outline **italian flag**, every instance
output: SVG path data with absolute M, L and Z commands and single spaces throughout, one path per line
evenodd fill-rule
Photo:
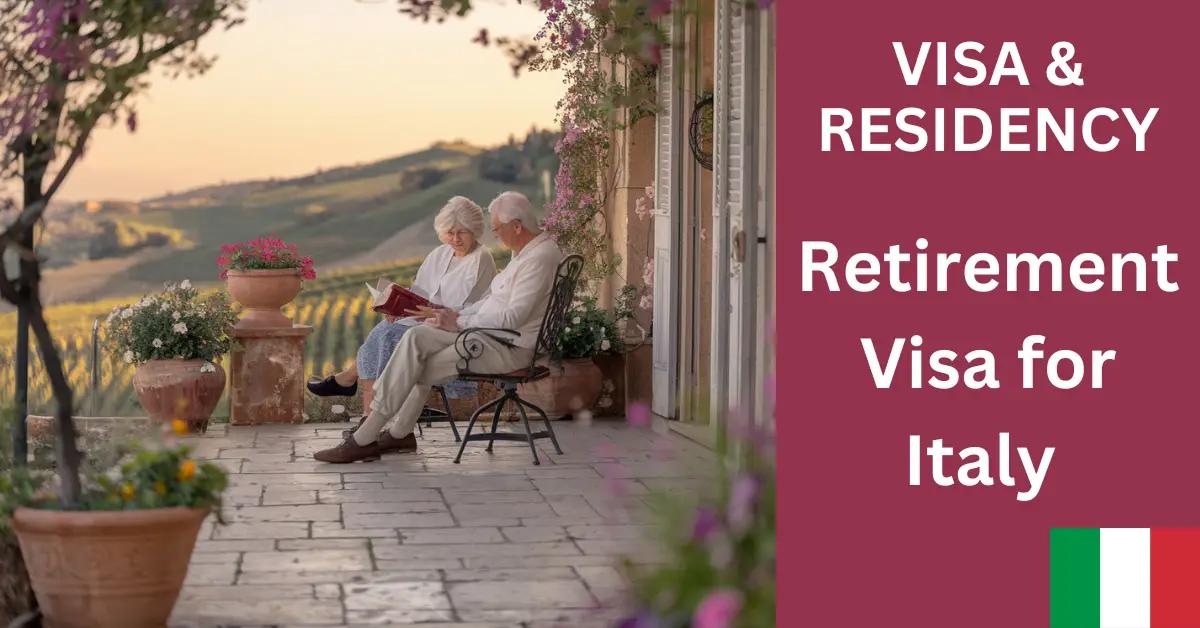
M 1200 528 L 1054 528 L 1050 534 L 1050 628 L 1183 628 L 1200 627 Z

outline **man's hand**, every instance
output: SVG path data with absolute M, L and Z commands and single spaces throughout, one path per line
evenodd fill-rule
M 434 315 L 426 320 L 425 324 L 448 331 L 458 331 L 457 320 L 459 315 L 457 311 L 446 309 L 434 310 Z

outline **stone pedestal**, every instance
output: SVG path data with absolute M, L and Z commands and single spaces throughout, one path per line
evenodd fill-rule
M 304 346 L 306 338 L 314 329 L 310 326 L 294 324 L 291 328 L 235 329 L 233 335 L 237 345 L 231 355 L 230 421 L 231 425 L 251 425 L 281 423 L 301 423 L 303 419 L 303 398 L 306 380 L 304 373 Z

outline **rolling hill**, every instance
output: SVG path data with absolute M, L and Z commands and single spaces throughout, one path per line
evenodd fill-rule
M 499 147 L 481 148 L 461 143 L 439 143 L 419 152 L 369 163 L 323 170 L 302 177 L 224 183 L 138 201 L 96 200 L 71 204 L 50 217 L 41 249 L 49 262 L 42 296 L 48 305 L 108 299 L 156 289 L 161 283 L 188 278 L 200 283 L 216 281 L 215 259 L 221 244 L 272 234 L 299 245 L 302 252 L 316 259 L 318 272 L 422 256 L 439 242 L 431 226 L 431 218 L 449 197 L 462 194 L 483 205 L 508 188 L 522 191 L 538 204 L 545 202 L 548 183 L 558 163 L 553 151 L 556 133 L 534 130 L 523 140 L 513 140 Z

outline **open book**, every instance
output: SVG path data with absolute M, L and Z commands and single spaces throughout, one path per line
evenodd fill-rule
M 381 278 L 373 288 L 370 284 L 366 284 L 372 298 L 373 310 L 379 313 L 400 318 L 408 316 L 407 312 L 418 307 L 432 307 L 433 305 L 429 300 L 412 291 L 386 279 Z

